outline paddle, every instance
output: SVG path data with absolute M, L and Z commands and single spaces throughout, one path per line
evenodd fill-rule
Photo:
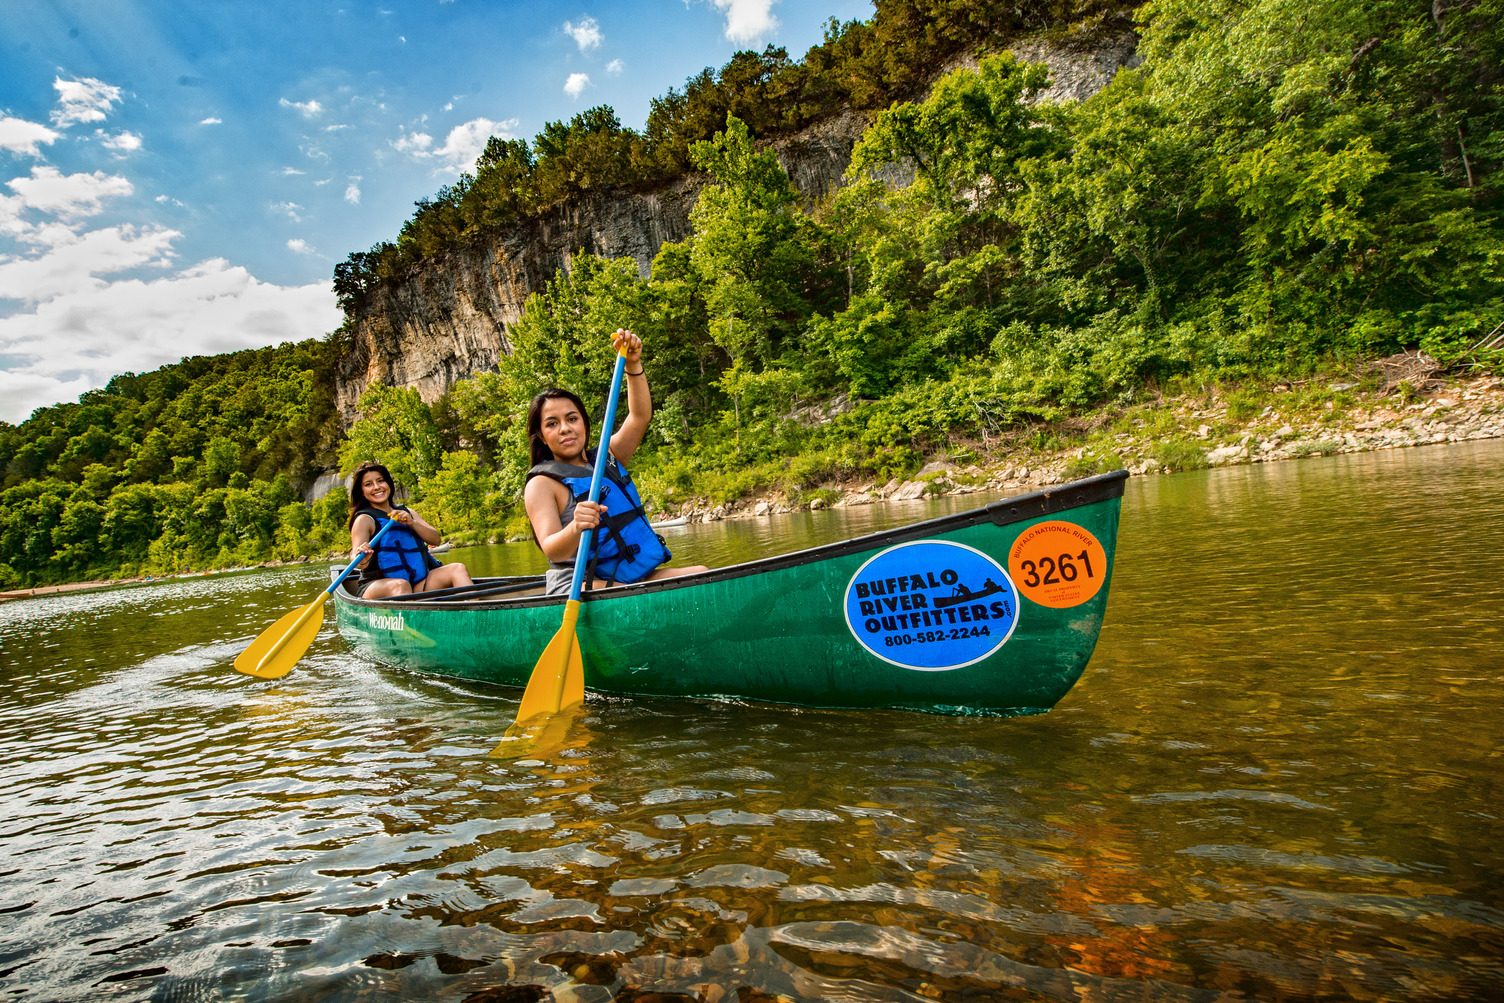
M 279 678 L 289 672 L 310 645 L 322 624 L 324 602 L 366 556 L 362 554 L 354 558 L 337 578 L 313 601 L 286 614 L 254 640 L 234 661 L 235 670 L 264 679 Z M 386 521 L 369 543 L 373 546 L 389 528 L 397 524 L 395 518 Z
M 587 530 L 582 533 L 575 559 L 574 574 L 560 629 L 551 640 L 536 663 L 520 704 L 515 723 L 519 724 L 541 714 L 557 714 L 561 709 L 582 703 L 584 697 L 582 657 L 576 632 L 582 587 L 595 530 Z M 625 363 L 625 355 L 619 349 L 608 398 L 588 500 L 595 503 L 599 498 Z

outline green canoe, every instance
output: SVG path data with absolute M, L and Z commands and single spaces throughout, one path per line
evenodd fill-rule
M 1077 681 L 1094 650 L 1105 611 L 1126 472 L 1118 471 L 850 540 L 670 580 L 585 593 L 577 629 L 590 691 L 651 697 L 733 698 L 832 708 L 895 708 L 947 714 L 1029 714 L 1048 711 Z M 370 601 L 354 598 L 343 586 L 335 591 L 338 628 L 359 655 L 400 668 L 524 687 L 540 653 L 560 627 L 564 596 L 542 596 L 540 577 L 486 579 L 465 590 Z

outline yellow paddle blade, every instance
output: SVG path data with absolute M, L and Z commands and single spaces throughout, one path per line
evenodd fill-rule
M 325 592 L 306 606 L 298 608 L 285 615 L 260 635 L 235 659 L 234 666 L 237 671 L 264 679 L 279 678 L 289 672 L 311 644 L 323 621 Z
M 523 724 L 513 724 L 507 730 L 502 740 L 488 754 L 493 757 L 517 759 L 545 756 L 567 747 L 577 747 L 584 743 L 578 734 L 579 726 L 578 718 L 584 712 L 577 706 L 553 715 L 539 715 Z
M 584 672 L 582 656 L 577 642 L 573 647 L 570 660 L 567 667 L 560 703 L 560 710 L 569 710 L 580 706 L 584 700 Z
M 578 600 L 570 600 L 566 602 L 563 622 L 536 663 L 518 710 L 516 722 L 521 723 L 540 714 L 553 714 L 568 706 L 583 702 L 583 663 L 575 629 L 580 605 Z

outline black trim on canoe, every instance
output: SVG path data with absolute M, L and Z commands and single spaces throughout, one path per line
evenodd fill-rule
M 852 553 L 891 547 L 897 544 L 987 522 L 1001 526 L 1050 515 L 1123 496 L 1128 471 L 1120 470 L 993 502 L 982 507 L 785 554 L 710 570 L 701 574 L 621 586 L 583 593 L 582 600 L 589 602 L 629 598 L 649 592 L 697 586 L 830 559 Z M 447 609 L 505 609 L 564 604 L 566 595 L 534 596 L 486 601 L 465 601 L 462 596 L 473 588 L 487 592 L 519 590 L 542 582 L 538 575 L 481 580 L 474 586 L 374 600 L 356 598 L 342 588 L 334 590 L 337 601 L 374 609 L 400 607 L 426 598 L 437 599 L 443 594 L 453 595 L 453 599 L 432 603 Z

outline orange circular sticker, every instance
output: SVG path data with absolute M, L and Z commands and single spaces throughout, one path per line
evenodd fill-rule
M 1093 598 L 1100 589 L 1107 573 L 1107 560 L 1104 548 L 1091 532 L 1073 523 L 1062 521 L 1047 521 L 1028 528 L 1016 540 L 1009 553 L 1009 571 L 1020 593 L 1034 603 L 1051 608 L 1067 608 L 1076 606 Z

